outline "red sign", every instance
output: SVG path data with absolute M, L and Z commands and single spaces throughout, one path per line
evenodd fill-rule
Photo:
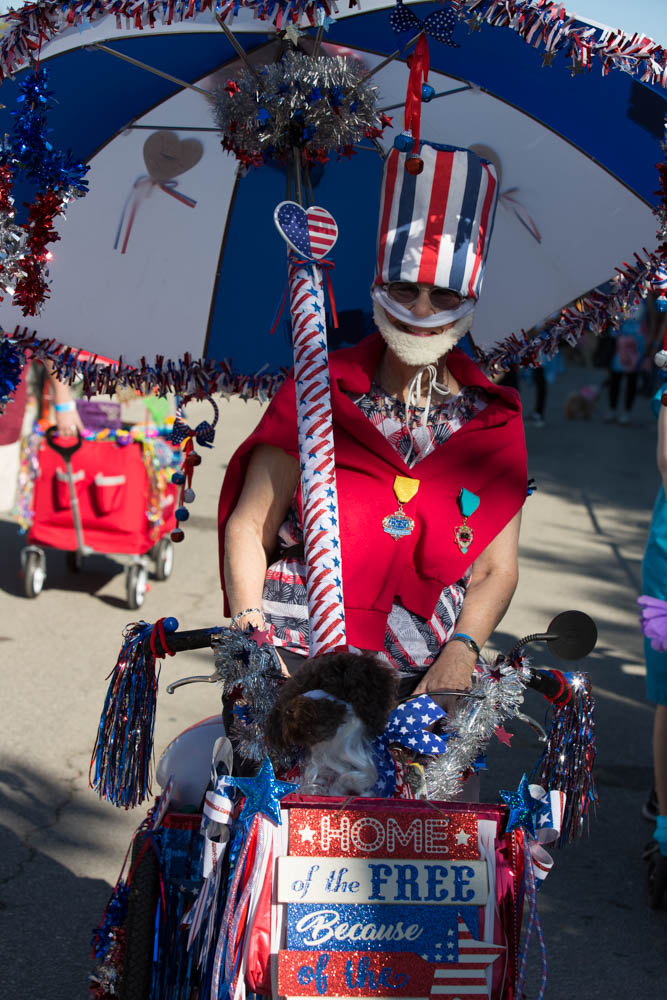
M 335 810 L 299 808 L 290 810 L 290 830 L 289 853 L 296 856 L 341 857 L 381 857 L 470 860 L 479 858 L 477 817 L 473 812 L 413 809 L 405 808 L 394 812 L 388 809 L 358 810 L 353 809 Z

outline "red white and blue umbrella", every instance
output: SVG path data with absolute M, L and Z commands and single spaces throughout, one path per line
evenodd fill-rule
M 267 396 L 295 357 L 305 522 L 319 527 L 305 533 L 312 654 L 345 643 L 341 595 L 331 556 L 339 548 L 324 316 L 324 279 L 330 282 L 331 262 L 320 261 L 337 228 L 330 344 L 354 342 L 368 331 L 381 158 L 393 141 L 418 150 L 418 133 L 433 142 L 476 148 L 495 164 L 500 180 L 500 208 L 472 336 L 489 362 L 533 361 L 590 325 L 599 327 L 629 299 L 645 291 L 658 265 L 654 214 L 655 163 L 662 155 L 667 57 L 657 42 L 577 21 L 557 5 L 519 0 L 452 0 L 442 5 L 369 2 L 366 10 L 339 11 L 326 0 L 225 0 L 221 2 L 70 0 L 26 6 L 9 15 L 0 43 L 0 73 L 18 80 L 2 84 L 6 105 L 18 103 L 0 161 L 0 244 L 6 256 L 1 324 L 11 332 L 19 306 L 27 318 L 12 335 L 15 349 L 53 358 L 65 376 L 83 366 L 88 391 L 107 388 L 119 379 L 145 387 Z M 614 275 L 622 267 L 613 295 L 592 294 L 534 343 L 516 335 Z M 8 194 L 20 206 L 22 174 L 36 186 L 21 256 L 11 261 L 16 222 Z M 90 194 L 62 220 L 65 195 L 82 186 L 81 175 L 54 143 L 90 163 Z M 62 343 L 120 360 L 113 371 L 62 353 Z M 289 312 L 278 307 L 286 298 L 283 245 L 273 226 L 276 204 L 288 201 L 276 218 L 289 247 Z M 47 134 L 45 68 L 59 103 L 50 108 Z M 51 256 L 49 298 L 44 267 Z M 319 520 L 334 509 L 322 534 Z
M 156 356 L 176 362 L 184 376 L 192 361 L 205 360 L 221 386 L 250 394 L 268 392 L 292 359 L 287 311 L 275 322 L 285 286 L 282 243 L 273 226 L 273 210 L 286 196 L 286 172 L 279 162 L 241 170 L 233 154 L 224 154 L 209 93 L 241 78 L 243 67 L 233 45 L 241 46 L 257 67 L 274 65 L 284 34 L 311 51 L 319 22 L 326 26 L 321 52 L 359 57 L 369 73 L 424 28 L 430 33 L 430 82 L 437 96 L 422 105 L 421 135 L 432 141 L 480 148 L 500 169 L 501 201 L 472 338 L 485 351 L 538 323 L 656 245 L 655 192 L 665 109 L 665 53 L 657 43 L 572 20 L 556 5 L 468 0 L 459 3 L 390 5 L 380 0 L 337 12 L 325 2 L 219 4 L 216 12 L 201 3 L 71 3 L 29 5 L 7 15 L 0 43 L 0 71 L 17 74 L 3 83 L 5 129 L 30 57 L 38 54 L 58 103 L 48 116 L 55 142 L 90 164 L 88 196 L 70 206 L 49 264 L 51 292 L 38 315 L 24 317 L 8 296 L 0 307 L 1 324 L 52 344 L 67 343 L 140 367 L 145 358 L 147 381 L 168 382 L 155 366 Z M 404 61 L 410 47 L 368 80 L 377 90 L 375 106 L 393 120 L 373 142 L 368 137 L 311 170 L 313 201 L 330 211 L 340 227 L 332 277 L 340 327 L 330 331 L 330 346 L 352 342 L 368 330 L 381 162 L 376 146 L 386 149 L 401 130 L 409 71 Z M 580 313 L 567 315 L 556 337 L 575 337 L 584 324 Z M 590 314 L 599 323 L 606 302 L 587 302 Z M 26 199 L 19 184 L 13 193 L 17 208 Z M 646 269 L 641 267 L 632 275 L 630 294 Z M 222 29 L 214 14 L 222 15 L 233 36 Z

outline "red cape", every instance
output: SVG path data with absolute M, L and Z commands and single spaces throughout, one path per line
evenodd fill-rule
M 360 395 L 368 390 L 385 345 L 379 334 L 373 334 L 356 346 L 333 353 L 330 358 L 332 405 L 341 542 L 342 577 L 348 643 L 368 649 L 382 650 L 387 617 L 396 597 L 410 610 L 428 619 L 444 586 L 456 582 L 522 506 L 527 492 L 526 452 L 519 394 L 515 390 L 495 385 L 486 378 L 475 363 L 457 348 L 448 355 L 448 366 L 460 385 L 483 387 L 489 397 L 488 405 L 412 469 L 346 394 Z M 278 391 L 253 434 L 239 448 L 231 459 L 222 487 L 219 508 L 219 537 L 221 577 L 224 564 L 224 532 L 227 519 L 238 501 L 251 452 L 258 443 L 274 445 L 298 459 L 295 382 L 290 376 Z M 405 505 L 405 511 L 416 523 L 411 535 L 394 541 L 383 529 L 382 518 L 398 509 L 392 485 L 397 474 L 420 480 L 417 496 Z M 454 528 L 463 522 L 456 499 L 462 487 L 480 497 L 479 509 L 468 519 L 475 538 L 465 555 L 454 541 Z

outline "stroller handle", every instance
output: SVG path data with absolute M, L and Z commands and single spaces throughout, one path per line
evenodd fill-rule
M 83 440 L 80 430 L 76 429 L 77 440 L 75 444 L 67 445 L 56 443 L 55 439 L 58 433 L 57 427 L 53 425 L 48 427 L 45 433 L 45 438 L 48 446 L 62 456 L 67 462 L 71 458 L 73 454 L 81 448 Z

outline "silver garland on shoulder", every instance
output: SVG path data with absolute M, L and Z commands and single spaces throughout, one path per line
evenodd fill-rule
M 429 799 L 446 801 L 457 797 L 466 773 L 472 770 L 474 762 L 484 750 L 495 730 L 502 722 L 516 715 L 523 700 L 524 690 L 529 677 L 524 658 L 510 662 L 500 655 L 493 666 L 483 661 L 479 663 L 473 690 L 480 697 L 460 699 L 461 704 L 446 726 L 445 731 L 449 738 L 446 752 L 429 760 L 425 767 L 426 788 Z
M 346 151 L 366 136 L 377 137 L 388 122 L 376 111 L 376 89 L 360 81 L 367 70 L 360 61 L 346 57 L 312 56 L 290 50 L 280 61 L 258 68 L 256 74 L 244 68 L 236 80 L 217 90 L 212 100 L 215 120 L 223 135 L 223 147 L 233 152 L 242 163 L 258 165 L 268 159 L 284 159 L 294 147 L 302 149 L 306 159 L 319 157 L 331 150 Z

